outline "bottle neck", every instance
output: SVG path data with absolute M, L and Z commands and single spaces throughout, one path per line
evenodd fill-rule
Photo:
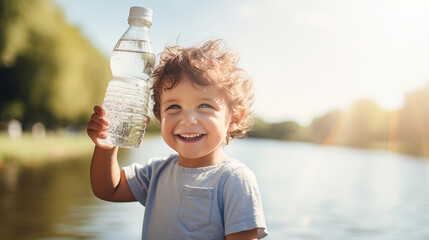
M 130 25 L 126 32 L 122 35 L 121 39 L 130 39 L 139 40 L 150 41 L 149 30 L 149 26 L 146 21 L 138 20 L 139 21 L 133 20 Z
M 149 21 L 143 19 L 131 18 L 133 19 L 128 19 L 128 23 L 130 26 L 131 28 L 131 26 L 140 27 L 146 27 L 144 28 L 149 29 L 151 27 L 152 23 Z

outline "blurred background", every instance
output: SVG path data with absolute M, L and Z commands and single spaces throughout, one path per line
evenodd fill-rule
M 89 184 L 89 164 L 93 145 L 84 131 L 94 105 L 101 104 L 108 83 L 111 77 L 109 58 L 114 46 L 128 26 L 127 19 L 130 6 L 146 6 L 154 10 L 151 36 L 157 57 L 170 42 L 188 46 L 210 39 L 224 38 L 229 48 L 240 54 L 240 66 L 248 71 L 254 80 L 256 93 L 254 108 L 255 126 L 247 139 L 234 141 L 224 150 L 247 164 L 256 174 L 262 195 L 270 239 L 429 239 L 429 166 L 429 30 L 429 2 L 423 0 L 303 1 L 258 0 L 248 1 L 202 1 L 182 0 L 178 1 L 26 0 L 0 0 L 0 239 L 139 239 L 144 209 L 136 203 L 113 204 L 100 201 L 93 196 Z M 159 136 L 159 127 L 152 120 L 141 148 L 134 150 L 120 150 L 121 166 L 134 162 L 146 163 L 148 158 L 172 153 Z

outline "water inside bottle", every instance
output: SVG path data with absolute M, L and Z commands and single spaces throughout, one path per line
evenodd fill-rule
M 103 144 L 112 145 L 129 148 L 135 148 L 139 146 L 143 138 L 146 126 L 146 122 L 148 115 L 149 104 L 148 101 L 149 87 L 148 82 L 142 79 L 129 77 L 114 77 L 109 83 L 103 105 L 107 113 L 105 117 L 109 124 L 107 132 L 108 138 L 103 140 L 98 140 Z
M 103 140 L 98 141 L 103 144 L 112 145 L 129 148 L 135 148 L 139 146 L 143 138 L 146 125 L 146 121 L 148 116 L 150 92 L 149 79 L 155 65 L 155 59 L 150 42 L 131 40 L 120 40 L 116 46 L 111 58 L 111 66 L 113 77 L 108 86 L 103 105 L 107 113 L 106 118 L 109 122 L 109 127 L 107 131 L 108 138 Z
M 149 42 L 141 40 L 131 40 L 121 39 L 117 44 L 111 56 L 110 61 L 111 68 L 113 76 L 131 76 L 140 78 L 145 79 L 149 78 L 154 68 L 155 64 L 155 57 L 153 53 L 152 44 Z

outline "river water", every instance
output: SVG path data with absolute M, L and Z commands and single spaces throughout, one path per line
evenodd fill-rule
M 234 140 L 225 150 L 230 155 L 242 161 L 255 172 L 260 188 L 269 234 L 268 239 L 316 239 L 413 240 L 429 240 L 429 161 L 419 158 L 380 151 L 369 151 L 335 147 L 324 147 L 317 145 L 302 143 L 255 139 Z M 0 169 L 0 239 L 140 239 L 140 235 L 144 210 L 138 203 L 109 203 L 97 199 L 92 195 L 89 183 L 89 159 L 77 159 L 64 162 L 53 163 L 30 167 L 17 167 L 9 166 Z M 160 137 L 144 139 L 142 146 L 137 150 L 121 152 L 121 166 L 134 162 L 145 163 L 149 157 L 167 155 L 173 152 L 162 142 Z

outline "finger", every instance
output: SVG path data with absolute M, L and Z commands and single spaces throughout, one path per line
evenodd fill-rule
M 105 132 L 107 131 L 107 127 L 99 124 L 97 123 L 98 122 L 90 121 L 87 126 L 88 131 L 89 130 L 92 130 L 100 132 Z
M 94 143 L 98 144 L 98 139 L 105 139 L 107 138 L 107 134 L 106 133 L 93 130 L 88 130 L 88 134 L 90 138 L 91 138 Z
M 109 122 L 103 117 L 97 113 L 93 113 L 91 117 L 91 121 L 93 121 L 103 126 L 107 127 L 109 124 Z
M 98 113 L 100 116 L 104 116 L 106 115 L 106 111 L 105 110 L 102 106 L 98 105 L 97 105 L 95 106 L 94 107 L 94 112 Z
M 99 132 L 96 134 L 98 140 L 99 139 L 105 139 L 109 136 L 105 133 L 103 132 Z

